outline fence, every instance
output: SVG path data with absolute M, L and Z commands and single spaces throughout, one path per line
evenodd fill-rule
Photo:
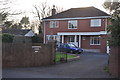
M 37 43 L 38 44 L 33 43 L 35 44 L 29 44 L 17 43 L 11 44 L 13 43 L 3 43 L 2 46 L 2 66 L 5 67 L 35 67 L 47 65 L 54 64 L 55 54 L 55 52 L 54 43 L 43 44 Z M 37 48 L 38 47 L 40 48 Z M 35 51 L 36 50 L 38 51 Z

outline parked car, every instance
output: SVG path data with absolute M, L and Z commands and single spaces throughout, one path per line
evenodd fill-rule
M 70 53 L 76 54 L 77 52 L 79 54 L 83 52 L 83 49 L 81 48 L 79 48 L 73 44 L 69 43 L 62 43 L 58 45 L 57 50 L 57 51 Z

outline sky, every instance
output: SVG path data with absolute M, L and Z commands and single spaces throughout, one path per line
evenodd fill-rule
M 30 12 L 32 12 L 34 8 L 33 9 L 33 5 L 37 5 L 41 4 L 41 3 L 46 1 L 48 5 L 53 6 L 51 5 L 55 5 L 61 7 L 65 10 L 72 8 L 86 7 L 93 6 L 104 11 L 107 11 L 103 8 L 102 4 L 104 3 L 104 0 L 14 0 L 14 4 L 12 5 L 12 9 L 16 11 L 21 11 L 25 13 L 20 16 L 20 14 L 18 18 L 18 16 L 15 16 L 14 18 L 19 20 L 20 19 L 24 16 L 27 16 L 31 18 L 29 19 L 33 19 L 33 14 Z

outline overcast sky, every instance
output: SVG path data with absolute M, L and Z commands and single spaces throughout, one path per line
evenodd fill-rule
M 26 15 L 31 18 L 32 18 L 33 15 L 29 13 L 31 13 L 33 9 L 33 5 L 39 5 L 41 3 L 46 1 L 48 5 L 53 6 L 51 5 L 56 5 L 63 8 L 65 10 L 72 8 L 84 7 L 93 6 L 100 9 L 104 11 L 106 11 L 103 7 L 102 5 L 104 1 L 105 0 L 14 0 L 14 3 L 12 7 L 13 10 L 22 11 L 26 13 L 21 16 L 21 17 Z

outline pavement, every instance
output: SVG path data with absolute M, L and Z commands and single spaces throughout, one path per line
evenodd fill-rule
M 107 66 L 108 60 L 108 56 L 107 54 L 99 53 L 82 53 L 84 54 L 79 54 L 80 58 L 74 61 L 69 61 L 66 63 L 61 63 L 54 65 L 44 66 L 40 67 L 24 68 L 3 68 L 3 72 L 2 74 L 3 78 L 113 78 L 113 77 L 109 75 L 109 74 L 104 71 L 104 67 Z

